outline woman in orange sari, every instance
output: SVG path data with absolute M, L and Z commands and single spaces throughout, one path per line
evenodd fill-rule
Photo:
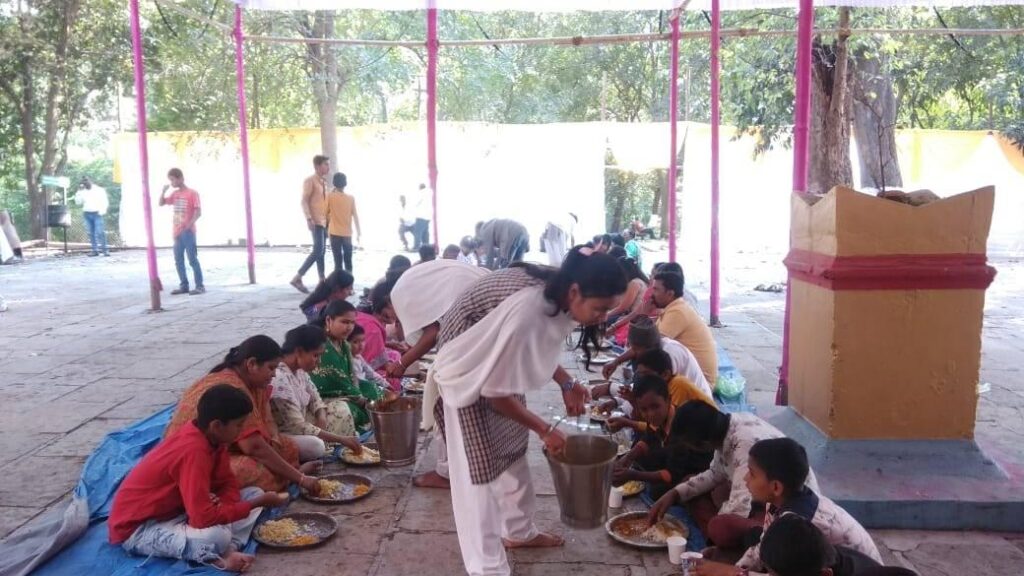
M 242 432 L 236 441 L 229 447 L 231 468 L 242 487 L 255 486 L 267 491 L 280 491 L 292 482 L 315 493 L 317 489 L 317 480 L 305 473 L 310 467 L 299 467 L 298 447 L 289 439 L 279 433 L 270 409 L 271 383 L 282 355 L 281 348 L 271 337 L 258 335 L 249 338 L 230 350 L 223 360 L 205 376 L 184 391 L 169 425 L 165 431 L 165 437 L 197 417 L 198 402 L 206 390 L 218 384 L 228 384 L 244 392 L 251 400 L 254 408 L 244 423 Z

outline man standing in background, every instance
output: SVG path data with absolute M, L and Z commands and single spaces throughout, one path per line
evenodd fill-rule
M 99 255 L 98 247 L 101 246 L 103 255 L 110 257 L 108 249 L 104 223 L 104 217 L 108 210 L 109 204 L 107 193 L 105 189 L 93 183 L 89 177 L 84 177 L 81 182 L 79 188 L 74 197 L 74 202 L 82 208 L 91 246 L 90 257 L 95 257 Z
M 182 170 L 173 167 L 168 173 L 169 184 L 162 188 L 159 206 L 170 205 L 174 208 L 173 229 L 175 263 L 180 282 L 179 287 L 171 292 L 172 295 L 188 294 L 196 295 L 205 293 L 203 277 L 197 254 L 196 222 L 201 216 L 200 194 L 185 185 Z M 185 266 L 185 258 L 186 252 L 194 276 L 195 288 L 190 291 Z M 169 196 L 167 192 L 171 188 L 175 189 Z
M 304 180 L 301 203 L 308 227 L 312 234 L 313 240 L 312 251 L 291 281 L 291 285 L 303 294 L 310 291 L 304 286 L 302 278 L 315 262 L 320 283 L 325 279 L 325 256 L 327 233 L 326 198 L 326 178 L 330 170 L 330 158 L 323 155 L 316 155 L 313 159 L 315 173 Z
M 414 231 L 414 243 L 413 250 L 417 252 L 421 245 L 430 244 L 430 237 L 429 232 L 430 222 L 433 216 L 431 191 L 421 182 L 415 195 L 413 205 L 413 214 L 415 218 Z

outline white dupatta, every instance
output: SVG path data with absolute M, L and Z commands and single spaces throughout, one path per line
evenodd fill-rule
M 414 344 L 418 341 L 424 328 L 439 320 L 462 293 L 490 271 L 486 268 L 476 267 L 454 260 L 435 260 L 416 265 L 406 271 L 396 283 L 391 292 L 391 302 L 405 333 L 407 343 Z M 433 410 L 439 395 L 436 383 L 428 376 L 424 389 L 421 427 L 425 430 L 431 429 L 435 423 Z
M 558 313 L 555 317 L 549 316 L 554 307 L 543 296 L 544 286 L 535 286 L 520 290 L 508 298 L 479 322 L 444 346 L 435 361 L 430 377 L 435 381 L 446 404 L 458 408 L 470 406 L 481 397 L 500 397 L 526 393 L 550 381 L 562 355 L 566 336 L 571 332 L 576 323 L 568 313 Z

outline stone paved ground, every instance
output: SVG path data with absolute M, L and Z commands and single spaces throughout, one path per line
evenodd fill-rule
M 261 250 L 258 255 L 260 285 L 247 285 L 243 250 L 220 249 L 202 251 L 209 293 L 202 297 L 164 297 L 165 313 L 149 314 L 144 252 L 122 252 L 109 259 L 80 257 L 37 259 L 19 266 L 0 268 L 0 290 L 12 307 L 0 318 L 0 538 L 7 535 L 66 498 L 75 483 L 83 461 L 103 435 L 174 401 L 179 391 L 216 363 L 228 347 L 260 331 L 279 338 L 302 319 L 296 308 L 299 296 L 285 284 L 301 256 L 296 250 Z M 448 493 L 411 488 L 412 467 L 369 471 L 379 485 L 373 496 L 351 507 L 323 508 L 341 520 L 341 535 L 323 547 L 302 554 L 260 551 L 254 574 L 327 575 L 385 575 L 461 573 Z M 781 347 L 782 296 L 752 292 L 754 285 L 780 280 L 777 256 L 734 255 L 725 273 L 722 318 L 727 327 L 715 331 L 748 381 L 752 401 L 763 407 L 772 402 Z M 1000 273 L 988 296 L 982 381 L 992 384 L 979 405 L 978 437 L 1013 443 L 1024 433 L 1024 383 L 1018 363 L 1024 358 L 1024 341 L 1014 337 L 1024 328 L 1024 264 L 1010 260 L 997 260 Z M 512 556 L 515 575 L 660 575 L 670 571 L 661 553 L 642 553 L 611 544 L 602 531 L 575 531 L 560 525 L 550 475 L 535 442 L 529 452 L 539 499 L 539 525 L 565 533 L 568 542 L 563 550 L 515 552 Z M 922 575 L 949 576 L 1024 573 L 1024 536 L 982 533 L 881 531 L 873 533 L 889 562 L 917 569 Z M 366 286 L 383 271 L 389 254 L 361 252 L 356 259 L 358 281 Z M 530 399 L 535 409 L 550 414 L 561 400 L 553 389 Z M 174 285 L 169 252 L 159 253 L 163 282 Z M 706 287 L 699 270 L 688 270 L 691 287 L 701 298 Z M 425 437 L 424 458 L 416 469 L 433 466 Z M 314 508 L 300 501 L 293 508 Z

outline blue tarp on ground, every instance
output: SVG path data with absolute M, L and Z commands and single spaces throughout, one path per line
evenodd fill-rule
M 107 518 L 117 486 L 144 454 L 160 441 L 174 409 L 173 405 L 143 420 L 107 436 L 86 462 L 80 481 L 75 491 L 75 498 L 88 502 L 89 526 L 83 535 L 48 562 L 33 573 L 40 576 L 104 575 L 115 576 L 139 575 L 144 576 L 164 576 L 190 574 L 221 574 L 219 570 L 210 567 L 190 565 L 186 562 L 155 558 L 147 559 L 128 555 L 121 547 L 107 543 Z M 255 551 L 256 544 L 252 541 L 245 550 L 250 553 Z

